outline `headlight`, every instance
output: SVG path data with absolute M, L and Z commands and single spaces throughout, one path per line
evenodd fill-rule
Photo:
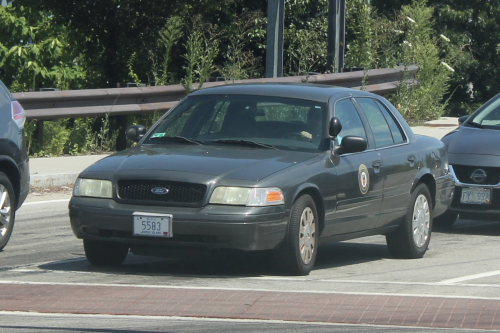
M 235 205 L 256 206 L 264 206 L 284 204 L 284 197 L 280 188 L 252 188 L 230 187 L 217 187 L 214 191 L 210 199 L 210 203 L 217 204 Z
M 89 179 L 85 179 L 77 178 L 74 188 L 73 192 L 73 196 L 99 197 L 104 198 L 112 198 L 112 185 L 111 181 L 105 180 Z

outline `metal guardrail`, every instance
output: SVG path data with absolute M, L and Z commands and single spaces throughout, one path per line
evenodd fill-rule
M 27 119 L 48 120 L 63 118 L 94 117 L 107 115 L 114 116 L 150 113 L 156 111 L 163 113 L 169 109 L 180 99 L 186 95 L 184 85 L 170 85 L 164 86 L 117 88 L 58 91 L 35 92 L 13 93 L 14 97 L 18 100 L 26 111 Z M 357 89 L 363 88 L 368 91 L 379 94 L 384 94 L 397 91 L 401 80 L 405 75 L 405 79 L 412 78 L 418 70 L 418 66 L 400 67 L 395 68 L 379 69 L 331 74 L 256 79 L 231 81 L 227 83 L 250 83 L 273 82 L 277 83 L 294 82 L 298 83 L 302 82 L 349 87 Z M 203 88 L 227 84 L 226 82 L 208 82 L 203 84 Z M 197 87 L 197 83 L 193 88 Z

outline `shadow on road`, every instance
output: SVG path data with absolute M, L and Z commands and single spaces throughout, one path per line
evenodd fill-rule
M 134 255 L 130 252 L 123 265 L 112 267 L 99 267 L 91 265 L 85 258 L 66 261 L 58 261 L 44 264 L 39 266 L 40 269 L 55 271 L 93 272 L 126 275 L 144 275 L 193 276 L 210 278 L 215 277 L 221 278 L 225 276 L 229 278 L 240 277 L 252 277 L 268 275 L 286 275 L 278 269 L 276 261 L 270 251 L 262 251 L 260 252 L 236 252 L 206 253 L 197 257 L 177 259 L 169 259 Z M 324 245 L 319 248 L 315 269 L 325 269 L 379 260 L 391 257 L 385 244 L 374 244 L 342 242 Z
M 433 227 L 433 232 L 437 232 L 451 234 L 471 235 L 494 236 L 500 236 L 500 222 L 490 221 L 480 221 L 464 220 L 458 219 L 451 227 L 443 226 L 436 223 Z

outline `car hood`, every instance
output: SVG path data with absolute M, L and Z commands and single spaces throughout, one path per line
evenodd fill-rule
M 110 173 L 115 176 L 140 174 L 140 178 L 145 178 L 148 174 L 156 177 L 167 172 L 213 176 L 224 178 L 258 181 L 272 174 L 312 158 L 317 157 L 320 153 L 310 153 L 269 149 L 214 146 L 169 145 L 168 147 L 139 146 L 114 154 L 99 161 L 90 166 L 82 172 L 81 176 Z
M 462 126 L 457 130 L 452 132 L 441 139 L 448 147 L 448 152 L 455 154 L 491 155 L 500 156 L 500 146 L 498 143 L 500 140 L 500 131 L 498 130 L 474 128 Z

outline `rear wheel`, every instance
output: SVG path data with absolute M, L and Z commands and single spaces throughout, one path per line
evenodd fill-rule
M 277 251 L 277 255 L 278 263 L 285 272 L 296 275 L 306 275 L 310 273 L 314 265 L 317 253 L 318 239 L 318 218 L 316 206 L 311 196 L 307 195 L 303 195 L 297 199 L 292 207 L 287 234 L 283 243 Z
M 407 206 L 407 212 L 402 224 L 396 231 L 390 234 L 386 235 L 386 239 L 389 250 L 395 257 L 412 259 L 423 257 L 428 248 L 430 240 L 432 227 L 431 202 L 430 192 L 425 184 L 419 184 L 413 192 Z
M 83 242 L 85 254 L 87 259 L 92 265 L 99 266 L 116 266 L 122 264 L 128 254 L 129 248 L 127 245 L 117 243 L 83 239 Z
M 0 251 L 7 245 L 13 230 L 15 218 L 15 196 L 13 188 L 8 177 L 4 173 L 0 172 Z

